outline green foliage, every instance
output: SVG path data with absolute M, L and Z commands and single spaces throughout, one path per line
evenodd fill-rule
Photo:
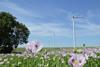
M 100 56 L 100 53 L 96 53 L 97 56 Z
M 6 56 L 8 57 L 2 56 L 2 61 L 0 61 L 0 62 L 0 66 L 9 67 L 17 67 L 15 66 L 20 67 L 69 67 L 68 62 L 67 64 L 68 57 L 67 56 L 65 57 L 56 56 L 52 55 L 48 57 L 50 58 L 45 59 L 47 58 L 43 58 L 45 57 L 43 56 L 39 54 L 37 56 L 33 57 L 29 57 L 15 56 L 17 55 L 11 56 Z M 1 64 L 3 61 L 5 63 Z M 3 60 L 7 59 L 6 60 L 6 61 Z
M 28 41 L 29 31 L 27 27 L 23 24 L 17 21 L 16 22 L 16 17 L 15 17 L 9 13 L 4 12 L 0 12 L 0 53 L 10 53 L 13 49 L 14 48 L 18 48 L 16 47 L 20 44 L 27 43 Z
M 100 67 L 100 59 L 98 58 L 99 59 L 90 57 L 87 61 L 87 63 L 83 66 L 86 67 Z
M 53 55 L 49 55 L 48 58 L 45 58 L 44 55 L 40 54 L 38 54 L 34 57 L 32 57 L 26 56 L 28 57 L 24 56 L 26 57 L 20 55 L 14 54 L 12 55 L 6 55 L 0 56 L 0 67 L 70 67 L 68 64 L 68 60 L 70 57 L 68 55 L 64 57 L 60 56 Z M 87 63 L 83 66 L 86 67 L 100 67 L 100 59 L 97 59 L 90 57 L 88 61 L 87 59 Z
M 33 57 L 29 56 L 30 55 L 16 54 L 0 54 L 0 67 L 71 67 L 68 65 L 68 61 L 70 57 L 70 55 L 68 54 L 65 56 L 57 55 L 57 53 L 55 52 L 54 54 L 46 55 L 46 52 L 49 52 L 53 50 L 52 49 L 54 50 L 52 51 L 54 51 L 58 50 L 57 51 L 61 49 L 55 48 L 49 49 L 47 48 L 45 48 Z M 89 58 L 86 63 L 83 67 L 100 67 L 100 58 L 95 58 L 89 57 Z M 23 52 L 24 48 L 17 48 L 18 50 L 15 50 L 18 51 L 19 50 L 20 52 L 22 50 Z

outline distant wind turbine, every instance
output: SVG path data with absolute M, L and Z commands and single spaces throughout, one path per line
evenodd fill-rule
M 73 27 L 73 38 L 74 48 L 76 48 L 76 38 L 75 27 L 75 19 L 81 18 L 85 18 L 84 17 L 74 16 L 72 17 Z

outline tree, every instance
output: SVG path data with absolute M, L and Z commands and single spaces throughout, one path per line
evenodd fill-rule
M 11 53 L 14 48 L 17 48 L 18 45 L 20 44 L 20 45 L 28 42 L 28 37 L 30 32 L 28 28 L 23 24 L 17 21 L 16 18 L 17 17 L 15 17 L 9 13 L 5 12 L 0 12 L 0 53 Z
M 83 48 L 84 47 L 87 45 L 83 44 Z

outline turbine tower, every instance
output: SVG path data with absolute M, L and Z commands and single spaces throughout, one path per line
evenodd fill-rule
M 81 18 L 85 18 L 83 17 L 74 16 L 72 17 L 73 27 L 73 40 L 74 48 L 76 48 L 76 37 L 75 26 L 75 19 Z

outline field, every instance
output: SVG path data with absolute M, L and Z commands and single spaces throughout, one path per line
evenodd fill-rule
M 12 54 L 0 54 L 0 67 L 70 67 L 68 64 L 68 59 L 70 58 L 69 53 L 71 52 L 72 48 L 46 48 L 42 49 L 39 53 L 34 56 L 29 55 L 31 54 L 28 55 L 24 53 L 25 49 L 19 48 L 15 50 L 14 50 Z M 84 67 L 100 67 L 100 58 L 89 57 L 89 60 L 88 58 L 86 65 L 85 63 Z M 100 56 L 99 52 L 97 55 Z

